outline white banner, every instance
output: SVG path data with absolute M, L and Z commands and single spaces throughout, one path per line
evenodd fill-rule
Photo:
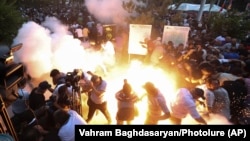
M 145 41 L 144 40 L 147 38 L 150 38 L 151 34 L 152 25 L 148 25 L 134 24 L 130 24 L 129 42 L 128 51 L 129 54 L 131 54 L 146 55 L 147 53 L 147 49 L 143 47 L 141 43 Z
M 185 47 L 186 45 L 188 40 L 189 30 L 190 32 L 190 27 L 176 26 L 164 26 L 164 30 L 163 34 L 162 41 L 163 44 L 167 44 L 169 40 L 173 42 L 175 47 L 179 45 L 180 43 L 184 44 Z

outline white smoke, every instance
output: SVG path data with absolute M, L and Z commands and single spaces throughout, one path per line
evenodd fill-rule
M 63 71 L 71 71 L 75 68 L 82 68 L 85 59 L 83 58 L 84 54 L 83 46 L 81 46 L 81 42 L 77 39 L 73 38 L 72 34 L 68 31 L 68 27 L 62 24 L 54 17 L 47 17 L 45 21 L 40 25 L 32 21 L 23 24 L 23 26 L 19 29 L 18 34 L 14 39 L 13 44 L 17 44 L 22 43 L 23 45 L 21 49 L 14 53 L 15 62 L 21 62 L 27 67 L 27 71 L 30 75 L 35 78 L 39 78 L 50 71 L 51 69 L 56 68 L 60 69 Z
M 85 0 L 85 6 L 86 6 L 89 13 L 95 17 L 98 21 L 104 24 L 115 24 L 121 26 L 125 26 L 129 23 L 126 22 L 126 18 L 129 16 L 133 15 L 134 16 L 139 13 L 135 13 L 132 9 L 133 12 L 130 13 L 126 10 L 125 10 L 123 6 L 122 7 L 123 2 L 128 2 L 131 0 Z M 135 5 L 145 6 L 145 3 L 141 2 L 139 2 L 136 0 L 132 0 Z
M 94 16 L 99 22 L 110 24 L 110 23 L 119 24 L 124 24 L 125 18 L 128 14 L 123 8 L 122 5 L 123 0 L 85 0 L 85 4 L 90 14 Z

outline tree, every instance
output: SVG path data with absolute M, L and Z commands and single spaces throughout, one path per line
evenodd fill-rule
M 160 29 L 162 29 L 166 22 L 165 18 L 168 12 L 168 7 L 171 3 L 172 5 L 172 0 L 160 0 L 162 1 L 156 0 L 131 0 L 127 2 L 124 1 L 123 4 L 123 8 L 131 14 L 132 15 L 127 18 L 127 23 L 134 24 L 148 24 L 152 25 L 153 29 L 153 30 Z M 155 32 L 156 34 L 157 32 L 157 31 Z M 154 35 L 154 31 L 153 32 Z
M 153 34 L 161 33 L 164 25 L 166 25 L 166 17 L 170 12 L 168 8 L 170 4 L 175 4 L 177 8 L 181 3 L 185 2 L 194 3 L 195 1 L 196 0 L 159 0 L 131 0 L 127 2 L 123 2 L 123 8 L 132 15 L 127 18 L 127 23 L 134 24 L 151 24 L 153 28 Z M 177 24 L 181 23 L 183 19 L 182 16 L 182 12 L 180 11 L 175 11 L 175 16 L 171 18 L 171 22 Z M 199 2 L 200 4 L 200 0 L 196 1 Z M 213 2 L 214 2 L 214 0 L 210 0 Z M 207 1 L 209 2 L 211 1 L 209 0 Z
M 0 42 L 4 43 L 5 44 L 9 45 L 12 43 L 13 39 L 16 35 L 18 31 L 19 27 L 20 28 L 24 21 L 21 14 L 18 10 L 14 5 L 16 1 L 17 0 L 10 1 L 12 2 L 7 2 L 7 0 L 1 0 L 0 3 Z
M 231 11 L 233 12 L 228 12 L 227 15 L 225 15 L 217 14 L 210 18 L 209 23 L 211 25 L 211 29 L 209 30 L 213 31 L 214 36 L 218 36 L 219 35 L 224 31 L 226 31 L 230 36 L 235 37 L 239 39 L 244 39 L 245 36 L 250 29 L 250 19 L 246 17 L 248 16 L 247 12 L 243 13 L 240 13 L 236 11 Z

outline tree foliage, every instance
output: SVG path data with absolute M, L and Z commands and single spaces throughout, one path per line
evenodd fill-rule
M 131 0 L 127 2 L 124 1 L 123 4 L 123 8 L 130 13 L 131 13 L 132 16 L 128 17 L 127 21 L 130 23 L 135 24 L 158 24 L 162 22 L 164 17 L 165 17 L 168 10 L 168 5 L 173 1 L 171 0 L 163 0 L 159 1 L 153 0 Z
M 153 25 L 153 28 L 160 28 L 167 24 L 166 23 L 165 16 L 170 12 L 167 7 L 174 2 L 177 6 L 178 8 L 178 5 L 184 2 L 193 3 L 198 3 L 202 1 L 198 0 L 200 1 L 190 0 L 160 0 L 162 1 L 156 0 L 129 0 L 131 1 L 123 2 L 123 8 L 130 13 L 133 15 L 127 18 L 127 22 L 131 24 L 149 24 Z M 210 31 L 212 31 L 214 36 L 218 36 L 223 32 L 221 31 L 226 31 L 228 34 L 232 36 L 240 39 L 244 37 L 245 36 L 247 31 L 250 30 L 250 22 L 249 18 L 246 17 L 250 15 L 246 13 L 238 15 L 239 11 L 240 10 L 228 10 L 227 14 L 225 15 L 217 13 L 218 14 L 212 13 L 208 13 L 210 14 L 208 23 L 210 28 Z M 182 21 L 182 17 L 181 12 L 177 11 L 175 15 L 171 19 L 172 22 L 177 24 Z M 206 3 L 215 4 L 216 4 L 217 0 L 207 0 Z
M 228 12 L 226 16 L 224 15 L 217 14 L 210 18 L 209 23 L 211 25 L 211 30 L 215 36 L 221 35 L 220 34 L 224 31 L 226 31 L 230 36 L 235 37 L 239 39 L 243 39 L 244 37 L 250 29 L 250 20 L 247 16 L 249 15 L 247 13 L 243 13 L 239 14 L 238 12 L 234 11 L 230 12 Z
M 163 27 L 166 23 L 165 17 L 168 12 L 168 7 L 172 2 L 172 0 L 160 0 L 162 1 L 154 0 L 131 0 L 127 2 L 123 2 L 123 8 L 131 14 L 132 15 L 127 18 L 127 23 L 134 24 L 148 24 L 152 25 L 153 31 L 152 36 L 159 36 L 155 34 L 157 34 L 161 32 L 156 30 L 160 29 L 163 28 Z
M 0 42 L 2 42 L 9 45 L 12 43 L 13 39 L 16 35 L 18 31 L 18 30 L 21 26 L 23 24 L 24 20 L 22 17 L 21 13 L 18 11 L 14 5 L 16 1 L 14 0 L 13 1 L 1 0 L 0 3 Z

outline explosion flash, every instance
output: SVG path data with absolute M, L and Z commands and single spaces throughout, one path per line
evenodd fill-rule
M 67 28 L 61 25 L 54 20 L 46 19 L 50 21 L 46 25 L 47 29 L 33 22 L 29 22 L 23 25 L 14 41 L 14 44 L 23 43 L 22 49 L 15 54 L 15 60 L 23 63 L 27 67 L 27 71 L 32 77 L 36 83 L 45 80 L 51 82 L 51 79 L 48 75 L 49 71 L 56 68 L 63 72 L 71 71 L 74 69 L 81 69 L 85 71 L 92 71 L 94 72 L 97 67 L 101 68 L 105 75 L 97 74 L 101 76 L 108 82 L 108 88 L 106 93 L 108 101 L 108 108 L 111 114 L 112 120 L 112 124 L 116 124 L 117 101 L 115 98 L 115 93 L 121 89 L 123 85 L 123 80 L 126 78 L 133 88 L 134 91 L 140 98 L 146 93 L 142 87 L 145 82 L 150 81 L 155 84 L 155 86 L 159 88 L 165 96 L 168 104 L 176 90 L 176 84 L 181 82 L 176 82 L 175 75 L 177 75 L 164 70 L 151 66 L 145 66 L 141 61 L 129 60 L 130 63 L 125 67 L 115 63 L 113 51 L 111 49 L 113 44 L 107 43 L 107 48 L 108 52 L 85 50 L 79 40 L 74 38 L 66 32 Z M 139 114 L 135 119 L 132 124 L 143 124 L 146 117 L 147 107 L 147 97 L 145 97 L 137 103 Z M 82 97 L 81 100 L 83 117 L 85 120 L 88 112 L 87 99 L 87 95 L 81 93 Z M 89 124 L 106 124 L 106 119 L 99 111 Z M 228 124 L 224 119 L 211 115 L 208 123 L 214 124 L 212 123 Z M 183 124 L 198 124 L 189 118 L 185 118 Z M 160 121 L 159 124 L 169 124 L 168 120 Z M 46 98 L 48 98 L 51 94 L 46 92 Z M 53 30 L 53 28 L 57 28 L 64 31 Z M 53 33 L 47 31 L 51 29 Z

